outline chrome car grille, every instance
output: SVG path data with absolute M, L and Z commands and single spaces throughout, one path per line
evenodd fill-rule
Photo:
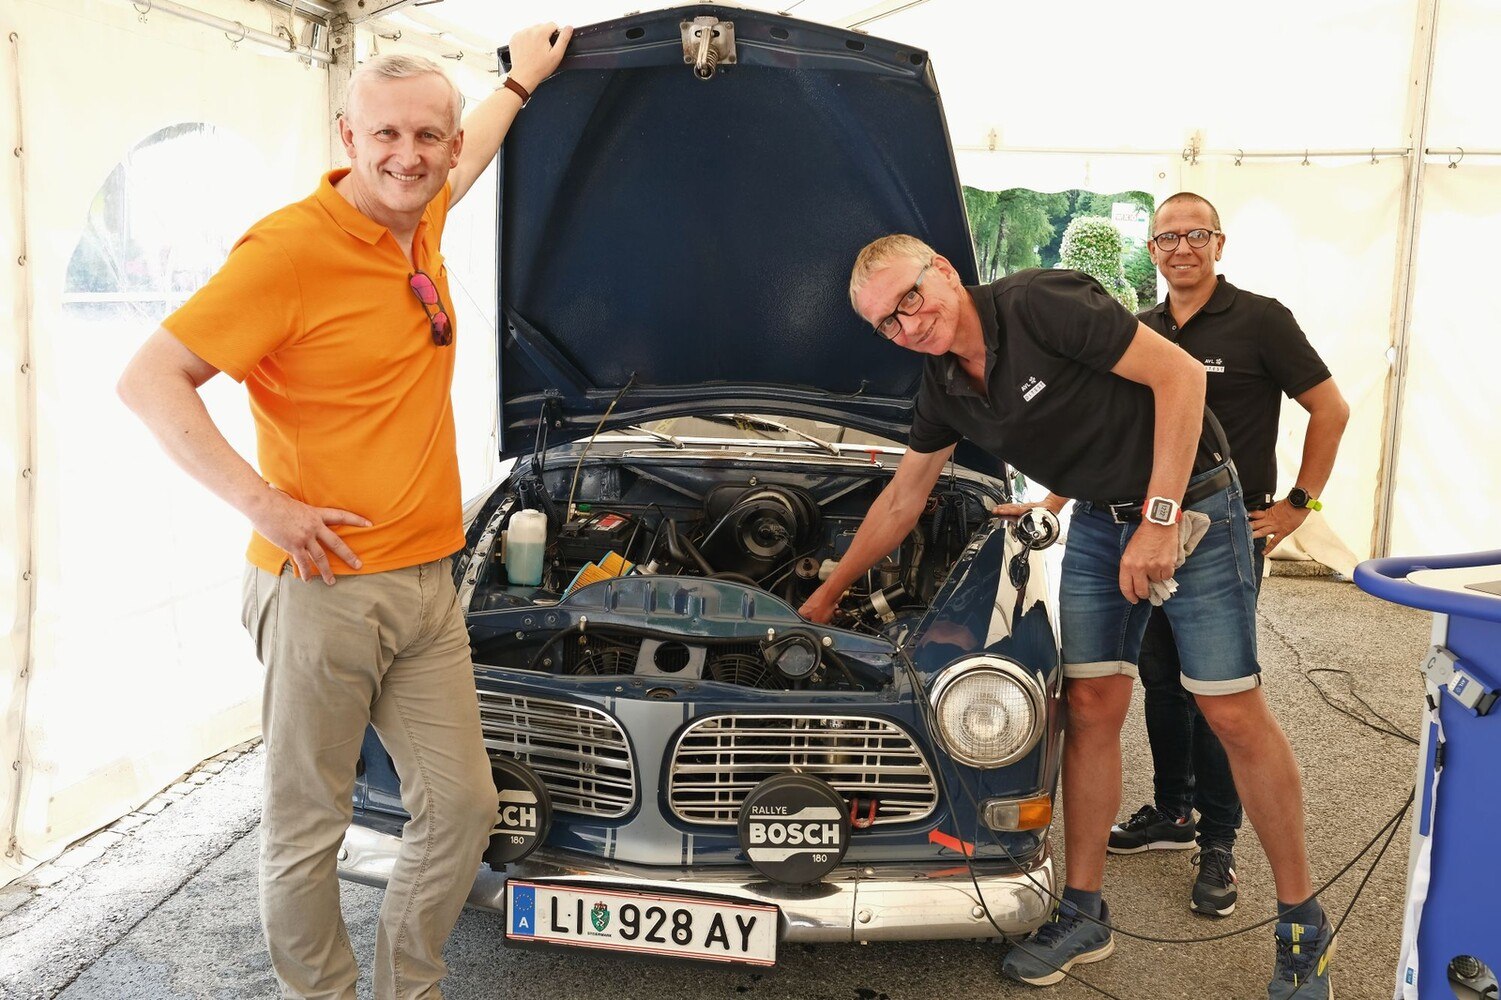
M 677 742 L 669 774 L 669 806 L 678 819 L 697 824 L 734 825 L 746 795 L 766 777 L 793 770 L 820 778 L 847 799 L 857 796 L 878 801 L 875 824 L 901 823 L 922 819 L 932 813 L 938 800 L 934 775 L 920 749 L 903 729 L 886 719 L 859 717 L 734 715 L 708 717 L 691 724 Z
M 528 764 L 548 788 L 555 811 L 602 818 L 617 818 L 629 813 L 636 800 L 635 774 L 628 741 L 618 722 L 601 710 L 565 702 L 482 690 L 478 691 L 483 735 L 487 751 L 493 757 L 508 756 Z

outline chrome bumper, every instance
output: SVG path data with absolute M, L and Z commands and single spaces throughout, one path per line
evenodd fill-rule
M 573 856 L 549 856 L 545 848 L 502 873 L 481 866 L 466 904 L 478 908 L 504 913 L 506 878 L 578 882 L 630 891 L 697 893 L 780 907 L 783 942 L 846 942 L 857 941 L 967 939 L 999 936 L 982 908 L 967 870 L 962 864 L 891 866 L 843 865 L 814 886 L 791 887 L 765 881 L 749 869 L 684 868 L 666 870 Z M 991 874 L 977 862 L 975 875 L 994 922 L 1007 934 L 1023 934 L 1044 922 L 1052 902 L 1037 886 L 1056 891 L 1052 858 L 1047 852 L 1028 873 Z M 400 838 L 351 825 L 337 858 L 340 878 L 381 888 L 386 885 L 400 845 Z

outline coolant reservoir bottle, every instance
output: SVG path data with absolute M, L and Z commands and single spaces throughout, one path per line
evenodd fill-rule
M 548 524 L 546 514 L 535 510 L 521 510 L 511 516 L 506 538 L 505 557 L 507 574 L 510 584 L 518 586 L 536 586 L 541 583 Z

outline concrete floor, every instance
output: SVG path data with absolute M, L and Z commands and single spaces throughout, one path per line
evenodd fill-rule
M 225 754 L 126 820 L 0 893 L 0 998 L 272 998 L 276 993 L 258 929 L 255 868 L 261 754 Z M 1320 883 L 1340 869 L 1402 805 L 1411 786 L 1415 749 L 1339 715 L 1318 697 L 1313 680 L 1346 703 L 1352 689 L 1409 733 L 1416 732 L 1422 703 L 1416 665 L 1427 643 L 1429 615 L 1383 603 L 1330 579 L 1277 577 L 1267 581 L 1261 604 L 1260 641 L 1268 695 L 1303 767 L 1315 880 Z M 631 961 L 608 955 L 503 950 L 501 919 L 494 915 L 466 910 L 448 947 L 448 999 L 539 996 L 608 998 L 729 997 L 867 1000 L 931 997 L 1024 997 L 1035 992 L 1000 980 L 998 945 L 970 942 L 785 948 L 778 968 L 767 973 Z M 1197 944 L 1158 944 L 1119 937 L 1116 956 L 1080 971 L 1084 979 L 1119 997 L 1245 998 L 1263 996 L 1274 950 L 1266 928 L 1224 940 Z M 1271 877 L 1254 835 L 1247 829 L 1238 852 L 1242 906 L 1226 921 L 1210 922 L 1187 912 L 1191 852 L 1162 852 L 1110 860 L 1106 891 L 1117 923 L 1128 930 L 1166 938 L 1215 936 L 1258 922 L 1273 912 Z M 1382 1000 L 1391 996 L 1404 894 L 1408 826 L 1405 821 L 1341 932 L 1335 968 L 1341 1000 Z M 1125 736 L 1124 816 L 1150 798 L 1150 766 L 1138 694 Z M 357 951 L 369 963 L 379 891 L 346 884 L 343 907 Z M 1365 869 L 1364 863 L 1325 895 L 1326 909 L 1341 914 Z M 1070 1000 L 1100 994 L 1068 981 L 1044 995 Z M 1350 677 L 1306 674 L 1319 666 L 1349 670 Z

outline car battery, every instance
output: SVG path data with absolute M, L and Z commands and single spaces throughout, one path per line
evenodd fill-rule
M 638 520 L 632 515 L 611 511 L 597 511 L 588 513 L 565 524 L 558 533 L 555 544 L 555 559 L 563 565 L 577 566 L 602 560 L 611 552 L 627 555 L 626 549 L 633 538 Z

